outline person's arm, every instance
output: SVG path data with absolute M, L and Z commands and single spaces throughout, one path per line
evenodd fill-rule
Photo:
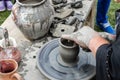
M 96 53 L 96 64 L 97 62 L 96 67 L 97 80 L 120 80 L 120 25 L 118 22 L 119 25 L 117 25 L 116 30 L 116 37 L 115 41 L 110 44 L 101 45 L 98 49 Z
M 96 72 L 97 80 L 120 80 L 120 37 L 119 37 L 115 40 L 116 41 L 110 44 L 107 44 L 101 45 L 98 49 L 96 53 L 96 64 L 97 62 L 96 67 Z
M 105 45 L 101 45 L 97 50 L 96 55 L 96 79 L 99 80 L 114 80 L 112 79 L 111 78 L 111 74 L 108 72 L 111 72 L 109 64 L 110 65 L 111 65 L 110 62 L 111 64 L 110 60 L 111 54 L 109 53 L 112 53 L 111 49 L 112 51 L 111 46 L 111 44 L 103 44 Z M 110 55 L 109 56 L 109 54 L 110 54 Z
M 91 39 L 88 46 L 89 48 L 92 52 L 95 57 L 96 55 L 96 53 L 99 47 L 105 44 L 110 44 L 108 41 L 103 38 L 99 36 L 96 37 Z

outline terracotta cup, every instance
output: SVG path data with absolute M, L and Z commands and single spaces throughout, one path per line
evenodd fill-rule
M 17 62 L 13 59 L 2 59 L 4 60 L 0 60 L 0 80 L 23 80 L 21 76 L 17 73 L 18 66 Z

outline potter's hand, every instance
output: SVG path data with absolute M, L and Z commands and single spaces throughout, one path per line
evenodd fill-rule
M 62 35 L 62 39 L 63 38 L 69 39 L 74 41 L 82 47 L 87 48 L 89 48 L 92 52 L 95 57 L 96 55 L 96 53 L 99 47 L 104 44 L 109 44 L 109 42 L 103 38 L 95 31 L 91 28 L 87 26 L 85 26 L 79 30 L 78 31 L 73 33 L 69 35 Z
M 115 40 L 116 36 L 117 35 L 113 35 L 106 32 L 99 32 L 99 35 L 104 38 L 108 40 L 109 42 L 113 42 Z
M 91 39 L 97 36 L 99 36 L 99 34 L 91 28 L 87 26 L 84 26 L 84 27 L 73 33 L 69 35 L 62 35 L 62 39 L 63 38 L 69 39 L 74 41 L 82 47 L 87 48 L 89 47 L 89 43 Z
M 119 3 L 120 1 L 120 0 L 114 0 L 114 1 Z

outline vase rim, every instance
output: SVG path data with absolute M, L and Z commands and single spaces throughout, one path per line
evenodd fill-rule
M 22 6 L 35 6 L 43 4 L 46 0 L 41 0 L 41 1 L 37 3 L 25 4 L 27 3 L 22 3 L 18 0 L 16 0 L 16 4 L 17 3 Z
M 62 39 L 64 38 L 59 38 L 59 43 L 62 47 L 71 49 L 76 47 L 78 45 L 74 43 L 73 46 L 67 46 L 62 44 L 61 39 Z
M 5 76 L 11 74 L 12 74 L 17 71 L 18 67 L 18 63 L 13 59 L 4 59 L 0 60 L 0 61 L 13 62 L 14 66 L 15 66 L 14 70 L 8 73 L 4 73 L 0 72 L 0 75 Z

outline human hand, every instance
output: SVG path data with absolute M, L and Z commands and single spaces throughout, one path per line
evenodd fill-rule
M 109 42 L 113 42 L 116 38 L 116 35 L 113 35 L 109 33 L 105 32 L 98 32 L 100 36 L 109 41 Z
M 69 35 L 62 35 L 62 39 L 63 38 L 67 39 L 72 40 L 82 47 L 87 48 L 89 47 L 89 43 L 91 39 L 97 36 L 99 36 L 99 34 L 91 28 L 89 26 L 85 26 L 83 27 L 77 31 Z
M 72 40 L 82 47 L 87 48 L 89 48 L 92 52 L 95 57 L 96 55 L 96 53 L 99 47 L 104 44 L 109 44 L 109 42 L 103 38 L 95 31 L 91 28 L 87 26 L 85 26 L 83 27 L 77 31 L 69 35 L 63 35 L 60 37 L 67 39 Z

